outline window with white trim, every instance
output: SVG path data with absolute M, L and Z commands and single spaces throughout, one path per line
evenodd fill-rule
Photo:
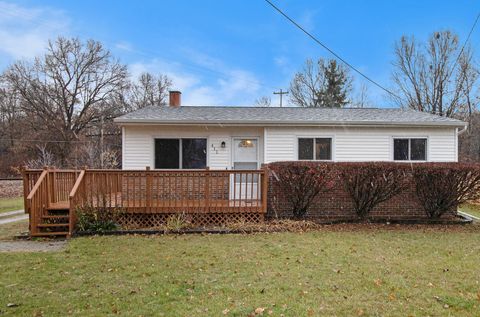
M 393 147 L 393 159 L 396 161 L 427 161 L 427 138 L 394 138 Z
M 298 160 L 332 160 L 332 138 L 298 138 Z
M 207 165 L 207 139 L 203 138 L 184 138 L 180 139 L 155 139 L 155 169 L 205 169 Z

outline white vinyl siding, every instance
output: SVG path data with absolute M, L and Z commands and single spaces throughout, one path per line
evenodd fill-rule
M 154 169 L 154 138 L 207 138 L 207 166 L 212 169 L 231 169 L 232 164 L 231 157 L 231 143 L 233 137 L 259 137 L 260 162 L 263 162 L 263 128 L 251 127 L 237 127 L 173 126 L 164 126 L 147 125 L 143 126 L 123 126 L 123 149 L 122 168 L 139 170 L 144 169 L 148 166 Z M 222 142 L 225 142 L 225 148 L 220 147 Z
M 154 167 L 152 158 L 153 144 L 153 139 L 146 138 L 144 130 L 142 129 L 130 127 L 123 127 L 123 146 L 122 169 L 139 169 L 140 165 L 144 170 L 146 166 Z
M 311 137 L 329 137 L 334 136 L 332 140 L 332 160 L 337 161 L 393 161 L 393 137 L 427 137 L 427 161 L 456 161 L 456 134 L 454 128 L 351 128 L 344 127 L 334 128 L 320 127 L 316 128 L 304 127 L 267 127 L 266 131 L 265 150 L 265 162 L 297 160 L 297 139 L 304 136 Z
M 124 169 L 143 169 L 147 166 L 154 167 L 154 138 L 207 138 L 207 165 L 212 169 L 232 169 L 232 140 L 236 137 L 258 137 L 259 163 L 279 161 L 298 160 L 298 137 L 320 138 L 325 137 L 332 138 L 332 161 L 393 161 L 393 138 L 427 138 L 427 161 L 448 162 L 457 161 L 457 137 L 455 128 L 397 128 L 365 127 L 360 128 L 344 127 L 231 127 L 207 126 L 163 126 L 157 125 L 131 126 L 127 125 L 122 128 L 123 134 L 122 138 L 123 148 L 122 165 Z M 225 142 L 225 148 L 221 147 L 221 142 Z

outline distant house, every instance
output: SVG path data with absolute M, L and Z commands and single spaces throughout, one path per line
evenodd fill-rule
M 148 166 L 154 169 L 233 169 L 258 169 L 262 163 L 296 160 L 352 161 L 444 162 L 454 162 L 458 160 L 458 136 L 466 127 L 466 122 L 411 110 L 395 109 L 354 108 L 335 109 L 325 108 L 268 107 L 222 107 L 180 106 L 181 93 L 173 90 L 170 94 L 170 107 L 147 107 L 120 117 L 114 121 L 122 127 L 122 169 L 144 169 Z

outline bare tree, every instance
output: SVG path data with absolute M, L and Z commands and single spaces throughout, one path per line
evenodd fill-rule
M 47 148 L 46 144 L 41 144 L 43 145 L 37 145 L 36 148 L 38 153 L 36 158 L 34 159 L 29 160 L 24 164 L 29 168 L 36 169 L 40 169 L 44 167 L 50 166 L 54 166 L 57 162 L 54 156 L 51 152 L 47 150 Z
M 0 137 L 7 139 L 7 143 L 11 146 L 15 145 L 14 144 L 14 139 L 18 132 L 18 122 L 22 116 L 22 113 L 20 107 L 20 99 L 17 92 L 12 89 L 8 85 L 3 79 L 4 78 L 0 77 Z
M 108 169 L 119 168 L 120 166 L 120 159 L 118 151 L 110 148 L 103 150 L 98 147 L 96 143 L 92 142 L 89 142 L 84 144 L 81 148 L 81 155 L 79 158 L 79 165 L 83 166 L 87 166 L 90 168 Z
M 352 79 L 349 74 L 348 69 L 334 60 L 325 60 L 321 58 L 315 62 L 308 58 L 301 72 L 296 73 L 290 85 L 291 98 L 291 102 L 296 105 L 302 107 L 344 107 L 349 101 L 349 96 L 351 92 Z
M 459 45 L 458 36 L 449 31 L 443 31 L 433 33 L 425 45 L 419 43 L 412 37 L 403 36 L 396 45 L 395 50 L 396 59 L 393 64 L 395 68 L 392 76 L 398 92 L 399 98 L 394 97 L 394 101 L 403 107 L 407 107 L 417 110 L 449 117 L 470 112 L 478 106 L 472 104 L 471 95 L 477 85 L 478 70 L 474 67 L 472 51 L 467 47 L 463 51 Z
M 474 111 L 469 117 L 468 121 L 469 125 L 467 130 L 459 136 L 459 160 L 461 161 L 480 162 L 480 111 Z
M 267 96 L 263 96 L 255 100 L 255 106 L 260 107 L 270 107 L 271 105 L 271 98 Z
M 163 106 L 167 104 L 168 92 L 172 85 L 172 80 L 166 75 L 160 74 L 156 76 L 149 73 L 142 73 L 139 77 L 137 81 L 131 84 L 131 93 L 129 99 L 129 103 L 133 110 L 139 109 L 148 106 Z
M 71 142 L 78 139 L 79 134 L 83 131 L 93 122 L 114 116 L 118 112 L 113 101 L 117 94 L 122 92 L 127 83 L 127 68 L 112 57 L 109 51 L 104 48 L 101 43 L 91 40 L 83 43 L 78 39 L 68 39 L 60 37 L 54 42 L 49 42 L 46 54 L 35 59 L 34 63 L 17 62 L 6 71 L 5 78 L 15 91 L 19 93 L 22 98 L 21 108 L 28 115 L 36 119 L 31 121 L 35 129 L 42 129 L 58 140 L 65 141 L 58 149 L 58 153 L 61 164 L 65 166 L 71 147 Z
M 366 84 L 364 83 L 360 86 L 358 94 L 353 98 L 352 103 L 352 107 L 359 108 L 364 108 L 371 107 L 372 104 L 369 98 L 368 88 Z

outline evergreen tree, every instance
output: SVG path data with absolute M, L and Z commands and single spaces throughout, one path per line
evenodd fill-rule
M 346 69 L 340 67 L 335 60 L 329 60 L 327 65 L 323 65 L 324 69 L 325 83 L 321 90 L 319 94 L 320 104 L 323 107 L 338 108 L 343 107 L 349 102 L 348 99 L 347 94 L 349 90 L 349 79 L 347 75 Z
M 336 60 L 329 60 L 319 59 L 316 64 L 310 59 L 306 61 L 303 71 L 296 73 L 290 85 L 291 97 L 291 102 L 296 105 L 302 107 L 328 107 L 330 108 L 343 107 L 350 102 L 351 85 L 352 79 L 348 72 L 347 68 L 337 63 Z

